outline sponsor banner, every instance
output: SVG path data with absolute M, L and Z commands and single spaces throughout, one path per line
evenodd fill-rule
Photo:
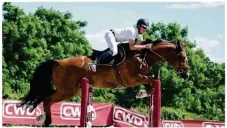
M 225 124 L 224 123 L 212 122 L 203 122 L 202 125 L 203 128 L 225 128 Z
M 95 110 L 92 114 L 92 126 L 105 126 L 126 127 L 148 127 L 148 117 L 130 110 L 111 104 L 92 103 Z M 43 113 L 43 107 L 42 103 L 36 108 L 31 112 L 29 108 L 25 109 L 22 107 L 18 108 L 17 105 L 20 101 L 12 100 L 3 100 L 2 105 L 3 112 L 2 114 L 3 124 L 21 124 L 36 125 L 40 125 L 44 122 L 37 122 L 35 118 Z M 66 125 L 79 126 L 80 122 L 80 117 L 81 111 L 79 103 L 67 102 L 59 102 L 61 103 L 56 103 L 51 106 L 52 120 L 52 125 Z M 168 120 L 162 120 L 162 127 L 169 128 L 175 128 L 192 127 L 215 128 L 224 128 L 224 123 L 222 122 L 210 121 L 210 122 L 198 120 L 182 120 L 178 121 Z
M 43 109 L 39 106 L 36 108 L 35 108 L 31 113 L 29 108 L 26 109 L 23 107 L 18 108 L 17 105 L 19 102 L 20 101 L 8 100 L 3 100 L 2 109 L 3 109 L 2 114 L 3 112 L 3 123 L 8 124 L 38 124 L 40 123 L 35 121 L 36 117 L 40 115 L 43 111 Z
M 224 128 L 225 125 L 223 124 L 225 123 L 213 121 L 209 122 L 205 122 L 201 120 L 183 120 L 179 121 L 169 120 L 163 120 L 162 123 L 162 127 L 167 128 L 177 128 L 192 127 L 208 128 Z
M 184 126 L 183 122 L 179 121 L 163 120 L 162 123 L 162 127 L 165 128 L 184 128 Z
M 134 112 L 118 106 L 114 106 L 113 115 L 113 120 L 114 126 L 119 127 L 146 127 L 148 126 L 147 117 L 145 116 Z
M 62 124 L 71 125 L 75 125 L 75 124 L 79 125 L 80 123 L 80 112 L 81 114 L 80 108 L 80 104 L 74 103 L 69 103 L 65 102 L 60 105 L 60 116 L 53 119 L 55 119 L 55 124 L 58 124 L 58 121 L 61 121 Z M 108 115 L 112 115 L 112 104 L 99 104 L 93 103 L 93 106 L 95 110 L 96 111 L 92 112 L 92 125 L 97 126 L 107 126 L 112 124 L 112 117 Z M 59 118 L 60 117 L 60 120 Z
M 30 112 L 29 109 L 24 109 L 24 107 L 17 108 L 17 103 L 18 105 L 19 101 L 11 100 L 3 100 L 3 124 L 26 124 L 39 125 L 43 123 L 44 122 L 37 122 L 35 118 L 43 113 L 43 109 L 42 102 L 34 111 Z M 52 125 L 77 125 L 77 127 L 80 123 L 80 112 L 81 114 L 80 108 L 80 104 L 76 103 L 62 102 L 54 104 L 51 107 Z M 92 114 L 92 124 L 98 126 L 105 126 L 112 125 L 112 109 L 113 105 L 111 104 L 99 104 L 93 103 L 93 106 L 95 110 Z

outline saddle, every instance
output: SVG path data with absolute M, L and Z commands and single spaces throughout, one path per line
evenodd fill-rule
M 100 61 L 101 62 L 97 65 L 110 66 L 117 66 L 124 62 L 124 61 L 126 58 L 126 51 L 129 51 L 129 44 L 120 44 L 116 47 L 118 47 L 118 54 L 112 57 L 109 57 L 108 59 Z M 103 53 L 111 49 L 108 48 L 102 51 L 97 50 L 93 49 L 92 50 L 92 54 L 90 58 L 93 60 L 95 60 L 99 58 Z

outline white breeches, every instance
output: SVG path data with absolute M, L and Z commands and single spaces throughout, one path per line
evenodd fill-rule
M 107 31 L 105 34 L 105 36 L 104 36 L 108 46 L 112 52 L 112 56 L 115 56 L 118 52 L 118 46 L 117 48 L 118 42 L 116 42 L 116 40 L 112 32 L 111 31 Z

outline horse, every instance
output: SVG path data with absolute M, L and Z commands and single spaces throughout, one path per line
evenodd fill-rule
M 93 50 L 93 56 L 75 56 L 63 59 L 49 60 L 41 63 L 35 70 L 30 81 L 30 89 L 28 93 L 22 99 L 18 107 L 25 106 L 30 108 L 30 111 L 33 111 L 42 101 L 43 103 L 44 113 L 36 118 L 39 120 L 46 116 L 43 126 L 48 127 L 52 123 L 51 114 L 51 105 L 58 102 L 71 98 L 77 95 L 80 89 L 80 82 L 83 77 L 85 77 L 89 80 L 89 84 L 97 88 L 124 88 L 138 86 L 143 84 L 144 85 L 151 84 L 153 77 L 148 75 L 148 71 L 153 64 L 166 61 L 174 67 L 182 78 L 188 78 L 190 66 L 189 68 L 186 52 L 184 51 L 182 43 L 178 40 L 169 41 L 165 40 L 155 40 L 157 41 L 146 40 L 143 44 L 149 43 L 153 43 L 153 47 L 149 50 L 142 50 L 137 52 L 130 49 L 128 44 L 120 44 L 118 47 L 120 52 L 119 56 L 114 58 L 110 61 L 101 62 L 97 67 L 97 72 L 92 72 L 89 68 L 89 62 L 95 59 L 95 57 L 108 49 L 103 51 L 99 51 Z M 53 85 L 55 88 L 54 90 Z

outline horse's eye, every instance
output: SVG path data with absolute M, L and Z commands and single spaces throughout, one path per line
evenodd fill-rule
M 178 71 L 179 73 L 183 73 L 185 71 L 183 69 L 179 69 Z

